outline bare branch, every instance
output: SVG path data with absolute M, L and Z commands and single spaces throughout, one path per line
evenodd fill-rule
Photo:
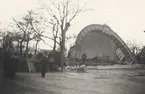
M 56 35 L 54 36 L 58 37 L 58 26 L 57 24 L 56 31 Z
M 53 38 L 43 35 L 42 36 L 51 40 L 56 41 L 56 43 L 60 45 L 60 43 Z
M 82 13 L 82 10 L 81 9 L 77 9 L 75 13 L 73 15 L 68 22 L 70 23 L 81 11 Z
M 20 29 L 24 32 L 26 32 L 26 31 L 28 27 L 29 23 L 28 22 L 25 29 L 23 29 L 15 19 L 12 20 L 14 20 L 16 24 L 19 28 Z
M 55 28 L 56 24 L 54 24 L 52 29 L 53 37 L 55 37 L 55 33 L 54 35 L 55 31 Z
M 54 6 L 57 10 L 59 14 L 60 18 L 61 19 L 62 19 L 61 6 L 59 2 L 59 0 L 56 6 L 56 4 L 53 4 Z

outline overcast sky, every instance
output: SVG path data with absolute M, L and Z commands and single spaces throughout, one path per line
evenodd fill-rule
M 80 14 L 75 20 L 72 27 L 69 29 L 68 34 L 76 33 L 77 34 L 79 33 L 81 29 L 90 24 L 106 24 L 112 28 L 112 30 L 116 32 L 125 42 L 128 40 L 134 42 L 135 42 L 138 44 L 144 44 L 145 46 L 145 33 L 143 32 L 145 29 L 145 0 L 88 0 L 88 5 L 87 3 L 86 8 L 94 9 L 91 11 L 84 13 Z M 11 22 L 13 17 L 15 17 L 19 15 L 26 14 L 27 10 L 34 9 L 35 9 L 40 6 L 40 0 L 0 0 L 0 21 L 1 23 L 0 28 L 6 28 L 10 22 Z M 39 47 L 44 48 L 48 47 L 47 46 L 43 44 Z

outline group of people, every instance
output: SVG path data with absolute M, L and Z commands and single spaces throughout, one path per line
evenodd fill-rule
M 86 72 L 86 68 L 85 70 L 86 66 L 86 62 L 87 56 L 85 53 L 83 53 L 81 59 L 81 63 L 80 61 L 79 68 L 78 67 L 77 72 Z

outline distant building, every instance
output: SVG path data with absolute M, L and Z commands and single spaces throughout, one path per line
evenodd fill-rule
M 94 24 L 87 26 L 84 28 L 82 30 L 78 35 L 74 46 L 70 48 L 69 54 L 71 58 L 80 59 L 82 54 L 85 53 L 87 54 L 88 59 L 98 58 L 101 59 L 107 59 L 117 61 L 125 61 L 132 62 L 133 60 L 133 56 L 130 50 L 123 40 L 113 31 L 112 30 L 109 26 L 105 25 Z

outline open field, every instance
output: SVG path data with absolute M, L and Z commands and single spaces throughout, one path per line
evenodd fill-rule
M 29 74 L 25 73 L 17 73 L 15 80 L 7 80 L 3 81 L 3 87 L 1 87 L 1 89 L 0 94 L 145 94 L 145 88 L 144 90 L 145 84 L 145 69 L 135 69 L 135 68 L 131 70 L 124 70 L 122 69 L 118 70 L 114 69 L 110 70 L 104 69 L 106 70 L 97 70 L 91 69 L 87 70 L 87 73 L 77 73 L 75 70 L 70 72 L 58 73 L 59 72 L 53 73 L 47 73 L 47 74 L 46 78 L 41 78 L 40 74 L 38 73 Z

